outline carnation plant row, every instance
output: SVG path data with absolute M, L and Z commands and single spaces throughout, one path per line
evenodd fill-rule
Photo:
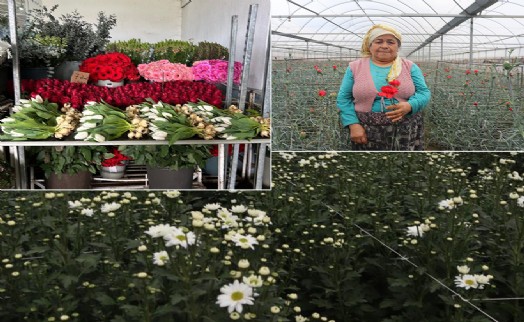
M 200 192 L 61 192 L 0 194 L 0 292 L 2 321 L 94 321 L 354 321 L 365 322 L 388 321 L 507 321 L 516 322 L 524 320 L 524 310 L 521 304 L 524 286 L 524 153 L 401 153 L 337 154 L 275 153 L 273 157 L 273 190 L 266 192 L 218 192 L 211 194 Z
M 259 116 L 248 116 L 233 105 L 226 109 L 222 109 L 198 99 L 197 95 L 188 99 L 199 102 L 171 105 L 160 100 L 156 101 L 151 97 L 122 109 L 111 105 L 103 100 L 99 102 L 93 101 L 88 102 L 81 110 L 73 108 L 70 102 L 64 103 L 63 107 L 37 95 L 30 100 L 21 100 L 21 104 L 14 108 L 14 114 L 1 120 L 1 128 L 3 132 L 0 138 L 4 140 L 35 140 L 53 138 L 60 139 L 73 134 L 76 140 L 81 140 L 101 142 L 118 139 L 125 136 L 130 139 L 150 138 L 154 140 L 167 140 L 171 144 L 179 140 L 199 137 L 208 140 L 216 138 L 222 138 L 228 140 L 249 140 L 258 136 L 269 137 L 270 133 L 270 119 Z

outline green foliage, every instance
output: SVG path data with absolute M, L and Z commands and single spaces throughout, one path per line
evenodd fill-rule
M 120 146 L 119 149 L 122 153 L 129 156 L 134 160 L 135 164 L 152 166 L 154 167 L 169 168 L 176 170 L 183 168 L 194 168 L 195 166 L 204 167 L 207 159 L 211 157 L 209 145 L 141 145 L 129 146 Z
M 185 64 L 190 66 L 194 60 L 193 58 L 195 49 L 195 46 L 191 43 L 187 41 L 177 40 L 165 40 L 160 42 L 159 42 L 152 45 L 153 49 L 153 56 L 155 61 L 162 60 L 167 60 L 173 63 L 178 63 Z
M 145 42 L 143 42 L 139 39 L 131 39 L 127 41 L 119 41 L 108 44 L 107 49 L 108 52 L 119 52 L 125 54 L 131 58 L 132 62 L 136 65 L 144 63 L 148 63 L 152 61 L 152 53 L 153 51 L 152 44 Z
M 198 44 L 194 50 L 194 54 L 193 61 L 206 60 L 216 59 L 227 60 L 229 59 L 229 52 L 227 48 L 217 43 L 204 41 Z
M 35 162 L 44 172 L 47 178 L 51 173 L 60 174 L 73 174 L 84 171 L 88 171 L 94 174 L 100 169 L 100 164 L 103 154 L 108 150 L 103 146 L 67 146 L 45 147 L 33 147 L 29 149 L 35 156 Z

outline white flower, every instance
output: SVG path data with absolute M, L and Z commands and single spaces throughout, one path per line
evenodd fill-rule
M 8 117 L 5 118 L 0 121 L 4 123 L 16 122 L 16 120 L 12 118 Z
M 485 288 L 484 287 L 484 285 L 489 284 L 490 278 L 491 277 L 481 274 L 475 274 L 474 276 L 479 286 L 478 288 L 481 289 Z
M 103 205 L 102 204 L 101 211 L 103 213 L 107 213 L 112 212 L 119 209 L 121 206 L 121 204 L 114 202 L 110 203 L 107 203 Z
M 221 206 L 219 203 L 213 203 L 211 204 L 207 204 L 203 207 L 206 209 L 211 210 L 216 210 L 222 207 Z
M 89 217 L 92 217 L 94 213 L 94 210 L 90 208 L 86 208 L 81 210 L 81 214 Z
M 153 238 L 163 237 L 173 231 L 174 227 L 172 227 L 168 224 L 160 224 L 158 225 L 149 227 L 149 228 L 145 233 L 149 235 Z
M 263 280 L 261 276 L 252 274 L 248 277 L 244 276 L 243 278 L 243 282 L 251 287 L 255 288 L 260 287 L 263 285 Z
M 69 208 L 73 209 L 78 208 L 82 206 L 82 203 L 78 200 L 74 200 L 76 201 L 68 201 L 69 207 Z
M 520 207 L 524 207 L 524 196 L 522 196 L 518 198 L 517 201 L 517 205 Z
M 464 274 L 468 274 L 470 270 L 470 269 L 467 265 L 463 265 L 461 266 L 457 266 L 457 269 L 459 273 Z
M 168 251 L 161 251 L 153 254 L 153 263 L 156 265 L 160 266 L 164 266 L 169 260 L 169 256 L 167 252 Z
M 106 137 L 105 137 L 102 135 L 97 133 L 97 134 L 94 135 L 94 137 L 95 141 L 100 142 L 104 142 L 106 141 Z
M 189 232 L 185 233 L 182 229 L 179 228 L 175 228 L 167 234 L 163 236 L 164 239 L 166 243 L 165 245 L 166 247 L 175 246 L 182 246 L 180 247 L 186 248 L 190 245 L 191 245 L 195 244 L 196 238 L 195 234 L 193 232 Z
M 167 190 L 169 191 L 164 191 L 163 193 L 166 197 L 170 198 L 174 198 L 179 197 L 181 193 L 177 190 Z
M 155 140 L 165 140 L 167 136 L 167 132 L 161 131 L 157 131 L 153 133 L 152 134 L 152 138 Z
M 406 230 L 408 231 L 405 233 L 409 236 L 418 237 L 422 237 L 424 233 L 424 232 L 421 226 L 425 224 L 420 224 L 422 225 L 408 226 Z
M 243 309 L 243 305 L 253 305 L 254 303 L 253 291 L 251 287 L 246 284 L 242 283 L 235 279 L 234 283 L 229 284 L 224 286 L 220 288 L 221 294 L 217 298 L 216 304 L 219 304 L 220 307 L 228 307 L 228 312 L 231 313 L 234 311 L 241 313 Z
M 243 213 L 247 211 L 248 209 L 248 208 L 242 205 L 235 205 L 237 206 L 232 206 L 231 211 L 234 213 Z
M 455 208 L 455 204 L 453 200 L 454 199 L 447 199 L 439 202 L 439 209 L 443 210 L 444 209 L 451 209 Z
M 32 97 L 31 100 L 37 103 L 43 103 L 43 100 L 41 96 L 40 95 L 36 95 L 33 99 Z
M 75 140 L 85 140 L 88 136 L 88 132 L 78 132 L 74 137 Z
M 299 316 L 295 316 L 295 322 L 307 322 L 309 319 L 301 315 L 297 315 Z
M 460 275 L 455 277 L 455 285 L 458 287 L 462 287 L 466 289 L 466 290 L 472 288 L 478 288 L 478 284 L 477 280 L 474 275 L 468 274 L 463 274 L 465 275 Z
M 237 233 L 230 239 L 235 243 L 235 245 L 245 249 L 249 248 L 254 249 L 254 245 L 258 244 L 258 241 L 251 235 L 250 234 L 244 235 Z

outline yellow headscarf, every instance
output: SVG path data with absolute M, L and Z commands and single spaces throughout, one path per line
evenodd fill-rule
M 401 42 L 402 38 L 401 33 L 392 27 L 382 24 L 378 24 L 371 27 L 365 35 L 362 44 L 361 51 L 362 57 L 371 57 L 370 47 L 373 41 L 378 37 L 387 34 L 391 34 Z M 392 65 L 389 73 L 387 77 L 388 81 L 391 81 L 397 78 L 400 74 L 402 70 L 402 63 L 401 59 L 398 54 Z

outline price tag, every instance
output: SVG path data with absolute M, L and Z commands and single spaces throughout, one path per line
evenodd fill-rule
M 71 82 L 74 83 L 80 83 L 87 84 L 87 83 L 89 79 L 89 73 L 77 71 L 74 71 L 71 77 Z

